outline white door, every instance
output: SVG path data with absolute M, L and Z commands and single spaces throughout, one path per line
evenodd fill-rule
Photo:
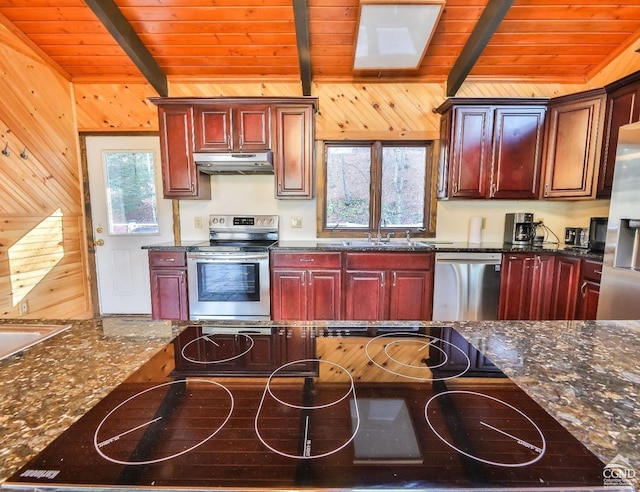
M 162 198 L 159 138 L 154 136 L 92 136 L 86 138 L 87 162 L 95 248 L 100 314 L 149 314 L 151 310 L 150 286 L 147 250 L 142 246 L 172 241 L 172 210 L 171 201 Z

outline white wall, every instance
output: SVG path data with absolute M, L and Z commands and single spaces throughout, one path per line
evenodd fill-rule
M 276 200 L 274 196 L 274 175 L 239 176 L 235 175 L 211 176 L 212 196 L 211 201 L 200 201 L 180 200 L 180 207 L 182 240 L 206 240 L 208 236 L 208 215 L 213 214 L 276 214 L 280 216 L 280 235 L 283 240 L 312 240 L 316 238 L 316 200 Z M 436 240 L 467 242 L 470 217 L 479 216 L 484 217 L 483 242 L 503 242 L 505 212 L 532 212 L 535 220 L 542 220 L 562 241 L 565 226 L 588 227 L 590 216 L 608 216 L 609 200 L 568 201 L 514 201 L 492 200 L 466 200 L 462 201 L 439 201 L 437 207 L 437 219 Z M 302 217 L 302 228 L 291 228 L 291 217 Z M 194 228 L 194 217 L 202 217 L 203 228 Z
M 230 214 L 241 215 L 274 214 L 280 216 L 280 238 L 288 240 L 308 240 L 316 238 L 316 200 L 275 200 L 275 181 L 273 175 L 211 175 L 212 197 L 211 201 L 196 201 L 180 200 L 181 235 L 183 240 L 206 240 L 208 236 L 208 216 L 212 214 Z M 302 217 L 302 228 L 291 228 L 291 217 Z M 203 228 L 194 228 L 194 217 L 201 217 L 203 221 Z
M 535 221 L 542 220 L 547 227 L 563 242 L 564 228 L 569 226 L 576 227 L 589 227 L 589 217 L 596 216 L 608 216 L 609 200 L 569 201 L 542 201 L 466 200 L 462 201 L 438 201 L 436 239 L 467 242 L 470 217 L 479 216 L 484 218 L 484 227 L 482 231 L 482 242 L 503 242 L 505 214 L 516 212 L 533 212 Z

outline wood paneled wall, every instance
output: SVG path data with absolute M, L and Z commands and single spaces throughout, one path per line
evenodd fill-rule
M 87 287 L 86 252 L 77 133 L 71 83 L 44 61 L 17 35 L 0 24 L 0 145 L 3 150 L 8 143 L 9 156 L 0 153 L 0 318 L 81 318 L 89 315 L 90 301 Z M 19 308 L 23 301 L 27 301 L 28 313 L 22 314 Z M 26 148 L 26 158 L 19 156 Z

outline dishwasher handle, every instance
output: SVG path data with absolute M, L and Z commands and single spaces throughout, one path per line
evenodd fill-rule
M 465 264 L 485 264 L 500 265 L 502 260 L 502 254 L 500 253 L 461 252 L 439 252 L 441 253 L 436 253 L 435 258 L 436 263 Z

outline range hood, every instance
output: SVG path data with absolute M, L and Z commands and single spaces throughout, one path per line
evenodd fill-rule
M 199 171 L 206 174 L 274 174 L 273 157 L 272 151 L 258 153 L 194 153 L 194 160 Z

